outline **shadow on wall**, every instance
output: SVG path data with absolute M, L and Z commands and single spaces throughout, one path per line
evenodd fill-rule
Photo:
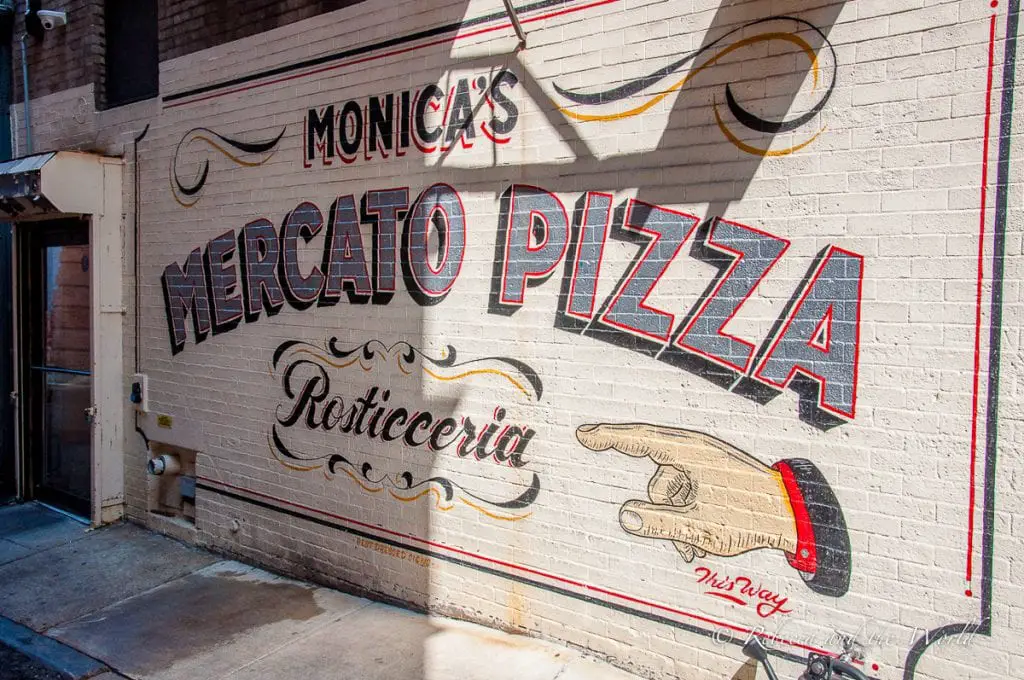
M 511 167 L 499 165 L 496 144 L 491 144 L 493 162 L 490 167 L 459 168 L 455 140 L 449 140 L 448 150 L 423 163 L 442 181 L 479 190 L 495 187 L 499 209 L 489 314 L 515 315 L 523 298 L 508 300 L 498 284 L 507 255 L 503 250 L 513 208 L 512 185 L 536 184 L 538 202 L 549 193 L 614 192 L 636 187 L 636 201 L 654 205 L 707 203 L 707 211 L 693 223 L 690 255 L 718 267 L 719 273 L 703 292 L 704 299 L 717 287 L 732 261 L 705 244 L 714 219 L 727 213 L 732 203 L 743 199 L 761 165 L 770 158 L 797 153 L 821 133 L 818 113 L 827 105 L 835 83 L 835 56 L 827 37 L 845 2 L 836 2 L 801 13 L 797 18 L 772 18 L 769 0 L 719 6 L 699 47 L 648 60 L 641 79 L 575 88 L 554 80 L 554 89 L 532 77 L 528 50 L 464 59 L 456 54 L 432 82 L 441 82 L 453 72 L 514 72 L 522 97 L 529 98 L 574 157 L 570 162 L 529 162 Z M 586 322 L 567 314 L 571 271 L 588 210 L 586 193 L 566 216 L 565 225 L 529 220 L 526 242 L 545 244 L 553 230 L 564 229 L 569 246 L 560 265 L 543 275 L 522 280 L 524 290 L 562 274 L 558 327 L 650 355 L 763 404 L 780 392 L 682 350 L 673 350 L 595 322 Z M 652 146 L 622 153 L 606 153 L 599 144 L 602 126 L 629 125 L 659 112 L 665 117 L 664 132 Z M 431 209 L 417 216 L 414 208 L 407 218 L 406 234 L 422 234 L 429 261 L 439 266 L 443 260 L 437 249 L 451 242 Z M 818 408 L 818 384 L 793 382 L 800 397 L 800 418 L 823 429 L 843 422 Z M 628 204 L 611 205 L 610 238 L 636 244 L 638 253 L 627 272 L 632 271 L 648 242 L 626 227 Z M 530 629 L 532 616 L 515 584 L 509 580 L 508 592 L 495 595 L 507 601 L 506 619 L 497 624 Z M 509 357 L 492 358 L 520 379 L 536 373 Z M 518 526 L 513 522 L 499 527 L 497 542 L 514 546 Z M 459 419 L 462 399 L 437 405 L 438 411 Z M 423 536 L 444 535 L 430 526 L 430 512 L 416 519 Z M 452 451 L 435 453 L 433 475 L 444 477 L 449 469 L 441 460 Z M 512 504 L 532 502 L 536 489 L 523 485 Z M 412 291 L 429 272 L 411 273 L 406 263 L 406 281 Z M 468 3 L 451 6 L 450 21 L 465 20 Z M 735 678 L 754 677 L 756 666 L 747 663 L 736 672 Z M 784 48 L 766 36 L 781 33 L 796 36 L 782 41 Z M 684 318 L 670 338 L 669 347 L 689 321 Z M 485 103 L 481 98 L 472 115 L 478 122 Z M 428 603 L 437 584 L 423 583 Z M 507 355 L 514 356 L 516 342 L 509 338 Z M 471 602 L 464 613 L 480 619 Z M 424 329 L 424 345 L 435 337 Z M 510 451 L 494 454 L 497 463 Z M 428 297 L 421 310 L 437 301 Z M 474 143 L 488 143 L 477 134 Z M 812 267 L 797 290 L 810 278 Z M 816 84 L 808 93 L 807 80 Z
M 583 77 L 600 85 L 573 87 L 557 78 L 547 87 L 536 80 L 527 66 L 529 51 L 452 61 L 448 70 L 513 70 L 519 86 L 574 156 L 572 162 L 534 162 L 512 167 L 498 165 L 496 151 L 492 167 L 459 168 L 449 149 L 436 166 L 451 183 L 503 187 L 490 313 L 513 314 L 518 307 L 505 305 L 498 294 L 507 221 L 510 174 L 553 193 L 614 192 L 636 187 L 638 201 L 656 205 L 708 203 L 699 227 L 689 239 L 689 255 L 719 269 L 687 316 L 667 341 L 648 340 L 605 323 L 567 314 L 570 283 L 586 209 L 584 195 L 570 216 L 569 245 L 561 270 L 526 282 L 530 288 L 561 274 L 561 297 L 557 327 L 646 354 L 763 405 L 781 392 L 748 376 L 767 349 L 767 340 L 756 350 L 747 372 L 737 372 L 675 345 L 694 314 L 721 283 L 733 259 L 706 245 L 714 218 L 726 215 L 731 204 L 747 195 L 753 177 L 764 162 L 798 153 L 825 131 L 818 113 L 827 106 L 836 82 L 836 55 L 827 38 L 845 2 L 839 1 L 801 11 L 798 16 L 776 17 L 768 0 L 719 5 L 699 47 L 646 60 L 639 77 L 625 81 L 603 80 L 603 73 L 620 71 L 600 65 Z M 789 386 L 800 395 L 799 418 L 819 428 L 828 430 L 845 422 L 819 407 L 819 384 L 798 374 Z M 628 206 L 626 201 L 614 207 L 608 238 L 638 245 L 638 253 L 613 290 L 619 290 L 638 264 L 650 239 L 625 226 Z M 624 130 L 638 139 L 636 151 L 608 154 L 600 145 L 603 131 Z M 656 144 L 644 146 L 642 132 L 648 129 L 641 121 L 653 116 L 665 116 L 664 130 Z M 802 290 L 826 255 L 823 250 L 794 289 Z M 791 300 L 766 337 L 774 337 L 796 300 Z
M 456 275 L 457 250 L 466 247 L 466 213 L 457 194 L 438 183 L 417 197 L 407 189 L 372 191 L 361 197 L 342 197 L 324 213 L 308 202 L 288 214 L 280 228 L 280 243 L 309 241 L 323 229 L 326 246 L 320 282 L 303 275 L 311 263 L 273 265 L 278 261 L 275 225 L 256 219 L 239 234 L 237 250 L 261 253 L 254 260 L 271 268 L 253 276 L 294 294 L 244 291 L 247 308 L 221 326 L 208 322 L 214 334 L 255 319 L 254 309 L 272 316 L 288 302 L 295 308 L 383 302 L 403 283 L 413 296 L 373 306 L 372 329 L 347 324 L 322 342 L 284 339 L 273 356 L 273 374 L 284 395 L 267 445 L 284 470 L 316 480 L 319 495 L 307 503 L 363 508 L 366 523 L 386 528 L 395 541 L 319 514 L 320 528 L 305 529 L 311 513 L 293 512 L 298 521 L 275 533 L 275 515 L 268 510 L 265 527 L 247 527 L 242 545 L 274 545 L 275 559 L 254 548 L 246 557 L 263 562 L 280 558 L 292 574 L 336 584 L 337 568 L 370 576 L 361 587 L 425 609 L 448 588 L 431 577 L 431 549 L 421 538 L 445 535 L 431 524 L 432 516 L 459 506 L 487 524 L 488 540 L 501 549 L 514 550 L 519 526 L 541 489 L 526 452 L 534 431 L 513 419 L 516 403 L 542 401 L 543 385 L 535 369 L 514 357 L 515 339 L 505 339 L 506 356 L 481 357 L 465 325 L 451 334 L 466 345 L 439 347 L 430 308 L 445 298 Z M 600 84 L 583 88 L 554 79 L 554 92 L 530 75 L 528 51 L 451 61 L 432 80 L 440 83 L 453 71 L 514 72 L 521 95 L 529 98 L 574 157 L 570 162 L 538 162 L 500 166 L 459 168 L 451 150 L 459 139 L 452 139 L 436 164 L 423 163 L 437 179 L 476 190 L 498 189 L 502 229 L 510 229 L 513 200 L 510 176 L 541 185 L 534 195 L 540 202 L 552 193 L 606 192 L 611 238 L 636 245 L 638 253 L 627 273 L 637 267 L 646 241 L 628 227 L 631 204 L 612 205 L 613 192 L 636 187 L 638 211 L 678 203 L 707 204 L 707 212 L 670 225 L 690 237 L 690 255 L 716 266 L 720 273 L 703 291 L 706 299 L 721 281 L 731 262 L 705 244 L 714 220 L 746 195 L 761 164 L 774 155 L 796 153 L 818 135 L 818 116 L 833 88 L 835 59 L 827 38 L 844 2 L 832 3 L 789 18 L 772 17 L 770 0 L 718 7 L 699 47 L 649 59 L 638 80 L 603 82 L 600 72 L 586 74 Z M 708 361 L 568 313 L 570 266 L 577 260 L 574 244 L 544 275 L 524 275 L 517 296 L 492 295 L 490 314 L 515 314 L 525 288 L 543 283 L 564 266 L 558 327 L 653 356 L 757 401 L 766 402 L 778 393 Z M 607 127 L 646 130 L 644 115 L 665 117 L 661 137 L 626 153 L 606 153 L 596 141 Z M 588 208 L 585 195 L 560 225 L 526 219 L 524 243 L 545 244 L 556 228 L 566 243 L 581 244 Z M 505 598 L 508 609 L 498 624 L 531 627 L 518 585 L 509 580 L 508 592 L 479 591 L 480 598 Z M 407 632 L 395 663 L 424 667 L 430 629 Z M 460 389 L 461 375 L 484 372 L 499 384 L 487 405 Z M 824 429 L 840 422 L 817 409 L 815 384 L 802 392 L 801 417 Z M 487 478 L 503 474 L 492 495 L 462 483 L 473 467 L 489 463 Z M 186 206 L 205 181 L 207 166 L 202 166 L 196 184 L 183 183 L 172 169 L 180 203 Z M 324 527 L 345 533 L 357 549 L 309 550 L 309 546 L 332 540 Z M 452 3 L 432 23 L 455 23 L 467 19 L 468 2 Z M 372 221 L 374 256 L 364 253 L 359 223 Z M 498 233 L 492 278 L 499 279 L 504 234 Z M 490 617 L 470 601 L 460 613 L 475 619 Z M 280 136 L 267 146 L 238 149 L 257 154 L 273 148 Z M 359 261 L 375 263 L 372 272 L 351 268 Z M 466 578 L 457 584 L 468 594 L 476 592 Z M 232 235 L 219 252 L 235 247 Z M 809 95 L 806 80 L 818 83 Z
M 706 212 L 691 223 L 690 256 L 718 267 L 718 274 L 706 287 L 700 300 L 707 299 L 719 285 L 733 261 L 707 244 L 715 218 L 726 215 L 733 202 L 743 199 L 762 163 L 795 153 L 814 142 L 823 129 L 818 113 L 826 107 L 835 85 L 836 56 L 827 38 L 845 2 L 835 2 L 801 12 L 800 17 L 773 17 L 771 1 L 720 4 L 699 46 L 647 61 L 641 78 L 576 88 L 555 78 L 552 84 L 541 84 L 529 69 L 529 50 L 464 59 L 456 55 L 434 82 L 440 82 L 452 72 L 514 72 L 522 97 L 529 98 L 574 157 L 570 162 L 529 162 L 511 167 L 500 165 L 494 143 L 491 167 L 459 167 L 453 139 L 432 168 L 444 180 L 456 186 L 496 187 L 499 210 L 489 314 L 512 315 L 519 311 L 525 289 L 562 275 L 557 327 L 649 355 L 762 404 L 779 395 L 779 391 L 693 354 L 671 347 L 690 319 L 683 318 L 667 342 L 650 342 L 596 321 L 583 320 L 569 313 L 570 283 L 586 223 L 595 195 L 582 195 L 561 224 L 527 218 L 525 242 L 541 247 L 556 230 L 565 230 L 568 247 L 557 266 L 536 277 L 523 276 L 522 285 L 511 297 L 499 282 L 510 257 L 504 250 L 513 221 L 514 192 L 534 192 L 538 206 L 552 194 L 613 193 L 636 187 L 636 202 L 653 205 L 707 204 Z M 635 124 L 634 130 L 648 129 L 640 121 L 646 116 L 664 115 L 664 131 L 654 144 L 622 153 L 608 153 L 600 147 L 601 130 Z M 821 429 L 833 428 L 844 421 L 818 408 L 818 384 L 799 378 L 792 385 L 800 396 L 800 418 Z M 602 209 L 612 214 L 609 238 L 637 245 L 637 256 L 624 271 L 633 272 L 649 241 L 626 227 L 631 206 L 625 202 L 614 206 L 610 195 Z M 508 600 L 513 624 L 532 618 L 512 585 Z M 754 678 L 757 664 L 747 663 L 733 677 Z M 818 257 L 795 290 L 802 290 L 822 258 Z M 794 301 L 790 302 L 767 337 L 774 337 Z M 588 82 L 600 81 L 600 74 L 587 73 Z M 472 111 L 478 122 L 484 100 Z M 608 302 L 593 318 L 601 319 Z M 626 273 L 613 290 L 625 285 Z M 426 227 L 434 235 L 437 224 Z M 517 254 L 528 260 L 530 251 Z M 488 143 L 477 136 L 473 143 Z

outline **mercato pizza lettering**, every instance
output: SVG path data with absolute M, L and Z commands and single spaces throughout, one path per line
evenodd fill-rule
M 855 418 L 863 256 L 832 245 L 823 249 L 789 301 L 769 337 L 756 342 L 730 333 L 725 327 L 790 247 L 788 239 L 717 217 L 700 229 L 698 217 L 633 199 L 614 211 L 610 193 L 586 192 L 572 222 L 560 197 L 539 187 L 514 185 L 501 195 L 494 278 L 489 313 L 511 315 L 524 304 L 531 286 L 543 284 L 562 263 L 566 272 L 556 326 L 605 338 L 636 351 L 676 352 L 700 358 L 762 386 L 782 390 L 798 375 L 817 387 L 818 408 L 841 418 Z M 448 184 L 434 184 L 411 202 L 408 188 L 367 191 L 358 202 L 353 195 L 339 196 L 325 213 L 314 203 L 303 201 L 285 216 L 279 229 L 267 218 L 254 219 L 237 232 L 232 228 L 192 251 L 183 263 L 170 263 L 163 272 L 162 283 L 172 354 L 185 347 L 189 317 L 195 342 L 277 313 L 285 304 L 297 309 L 338 304 L 344 294 L 351 303 L 388 304 L 397 291 L 399 277 L 412 300 L 421 305 L 441 304 L 457 282 L 468 244 L 467 216 L 459 192 Z M 694 240 L 702 241 L 691 252 L 721 266 L 705 295 L 688 310 L 659 308 L 648 300 L 667 269 Z M 609 235 L 638 244 L 639 250 L 626 271 L 605 271 L 603 256 Z M 598 281 L 609 275 L 620 281 L 613 292 L 598 305 Z M 309 248 L 317 249 L 319 264 L 305 264 Z M 363 241 L 363 224 L 372 226 L 370 239 Z
M 304 130 L 304 167 L 331 166 L 337 161 L 347 164 L 404 156 L 411 149 L 423 154 L 471 148 L 480 134 L 496 145 L 507 144 L 518 122 L 519 109 L 509 95 L 518 83 L 518 77 L 511 71 L 501 70 L 492 79 L 484 75 L 460 78 L 446 88 L 438 84 L 430 84 L 418 89 L 370 97 L 308 110 Z

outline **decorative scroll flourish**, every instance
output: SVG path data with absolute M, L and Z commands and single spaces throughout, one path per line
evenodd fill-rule
M 809 110 L 791 120 L 772 120 L 760 117 L 744 108 L 737 100 L 729 83 L 725 87 L 725 104 L 736 121 L 750 130 L 767 134 L 776 134 L 794 131 L 811 122 L 824 108 L 832 95 L 836 82 L 837 63 L 835 50 L 823 32 L 816 26 L 805 20 L 790 16 L 774 16 L 751 22 L 732 30 L 715 40 L 646 75 L 606 90 L 590 93 L 568 90 L 554 83 L 556 92 L 576 107 L 560 106 L 559 110 L 569 118 L 583 122 L 614 121 L 641 115 L 683 87 L 703 71 L 736 50 L 756 44 L 777 41 L 788 42 L 798 47 L 806 56 L 810 63 L 813 90 L 817 91 L 822 86 L 818 55 L 810 43 L 797 32 L 810 31 L 820 40 L 823 48 L 827 48 L 832 66 L 828 84 L 818 100 Z M 771 149 L 754 146 L 743 141 L 731 131 L 720 113 L 717 96 L 713 104 L 716 122 L 725 137 L 744 152 L 762 156 L 779 156 L 793 153 L 812 143 L 825 129 L 824 125 L 804 141 L 783 149 Z M 689 64 L 696 64 L 680 79 L 649 94 L 642 103 L 621 109 L 622 103 L 648 92 Z M 767 30 L 736 40 L 738 34 L 753 27 L 760 29 L 773 22 L 778 23 L 791 22 L 790 30 Z M 617 111 L 596 112 L 580 111 L 577 107 L 601 107 L 620 104 Z
M 202 142 L 223 155 L 239 166 L 254 167 L 265 164 L 274 155 L 275 149 L 286 131 L 286 126 L 273 138 L 264 141 L 248 142 L 232 138 L 205 127 L 195 127 L 186 132 L 178 143 L 171 161 L 170 172 L 171 189 L 176 201 L 184 207 L 190 208 L 198 202 L 209 175 L 209 160 L 205 159 L 199 164 L 194 178 L 190 181 L 183 180 L 179 173 L 180 156 L 182 149 L 194 142 Z M 242 159 L 241 154 L 264 154 L 255 160 Z
M 439 475 L 418 481 L 410 471 L 393 474 L 376 474 L 372 464 L 365 461 L 360 466 L 340 454 L 326 454 L 319 456 L 300 455 L 285 444 L 276 424 L 272 427 L 269 439 L 270 448 L 276 459 L 288 469 L 305 472 L 322 469 L 327 479 L 333 479 L 339 472 L 345 474 L 366 493 L 377 493 L 386 490 L 394 499 L 405 502 L 412 502 L 428 495 L 433 495 L 436 509 L 446 512 L 452 509 L 456 503 L 461 503 L 493 519 L 508 521 L 517 521 L 529 517 L 533 512 L 522 512 L 536 501 L 540 491 L 540 477 L 534 472 L 527 488 L 518 496 L 509 500 L 499 500 L 489 499 L 470 492 L 448 478 Z
M 447 346 L 440 358 L 434 358 L 403 341 L 389 345 L 374 339 L 350 349 L 341 348 L 336 337 L 321 346 L 297 339 L 280 344 L 272 357 L 271 374 L 280 376 L 286 401 L 278 407 L 277 418 L 266 438 L 273 457 L 285 468 L 299 472 L 321 471 L 328 480 L 343 473 L 365 493 L 375 494 L 385 492 L 397 501 L 410 502 L 432 496 L 435 508 L 447 512 L 460 503 L 496 520 L 517 521 L 532 515 L 528 509 L 539 496 L 540 480 L 535 471 L 525 489 L 518 496 L 505 500 L 485 497 L 469 491 L 444 475 L 418 480 L 412 472 L 378 473 L 370 462 L 354 463 L 348 456 L 330 452 L 321 455 L 299 451 L 284 441 L 285 430 L 300 425 L 319 431 L 384 441 L 402 440 L 402 445 L 411 449 L 427 447 L 435 453 L 451 451 L 461 458 L 479 461 L 489 460 L 519 470 L 527 464 L 523 456 L 535 432 L 529 427 L 502 423 L 507 413 L 501 405 L 496 408 L 490 424 L 473 423 L 473 419 L 436 416 L 428 411 L 408 409 L 389 403 L 392 391 L 378 386 L 369 388 L 363 396 L 346 403 L 330 392 L 329 368 L 344 369 L 357 365 L 365 372 L 393 364 L 405 377 L 419 371 L 438 380 L 462 380 L 474 375 L 498 376 L 530 399 L 539 399 L 543 389 L 538 373 L 521 361 L 504 358 L 488 358 L 458 363 L 454 347 Z
M 529 399 L 536 401 L 543 395 L 543 384 L 537 372 L 524 362 L 506 357 L 489 357 L 462 362 L 457 361 L 457 352 L 453 346 L 447 344 L 440 357 L 434 358 L 403 340 L 389 345 L 377 339 L 372 339 L 354 348 L 345 349 L 339 346 L 338 338 L 333 337 L 328 341 L 327 349 L 334 361 L 321 356 L 324 362 L 335 368 L 346 368 L 358 364 L 365 373 L 371 371 L 376 363 L 394 360 L 399 370 L 405 375 L 411 375 L 418 368 L 426 375 L 441 382 L 459 381 L 476 376 L 496 376 L 506 381 Z M 314 345 L 298 341 L 290 341 L 279 346 L 273 358 L 273 364 L 275 368 L 285 352 L 300 344 L 308 347 L 295 349 L 304 353 L 314 353 L 323 351 Z

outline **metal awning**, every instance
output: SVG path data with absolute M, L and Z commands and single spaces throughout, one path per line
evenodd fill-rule
M 64 214 L 83 214 L 100 212 L 104 201 L 104 165 L 112 162 L 120 164 L 120 160 L 94 154 L 70 151 L 56 151 L 0 162 L 0 219 L 20 220 Z

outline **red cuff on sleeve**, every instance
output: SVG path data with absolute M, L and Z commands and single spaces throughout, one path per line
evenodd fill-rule
M 806 507 L 804 497 L 789 465 L 783 461 L 779 461 L 771 467 L 780 473 L 783 484 L 788 494 L 796 524 L 797 540 L 796 554 L 785 552 L 786 557 L 792 567 L 802 572 L 814 574 L 817 567 L 816 542 L 812 523 Z

